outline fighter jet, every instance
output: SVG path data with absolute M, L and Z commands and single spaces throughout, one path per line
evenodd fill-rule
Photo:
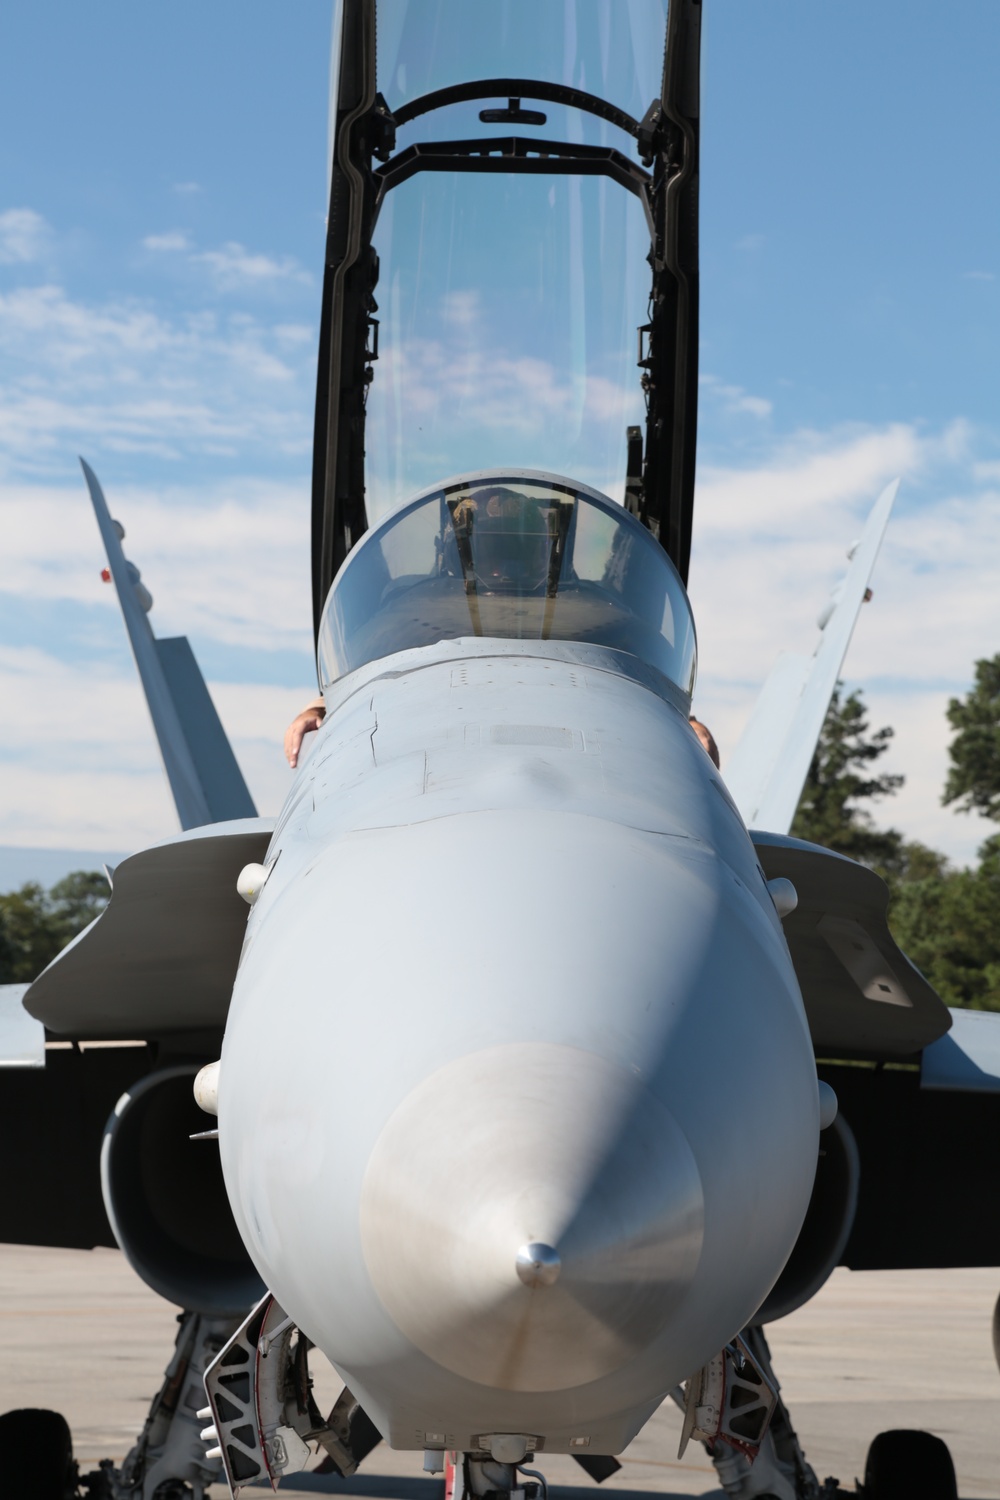
M 999 1209 L 964 1190 L 970 1168 L 946 1155 L 972 1120 L 994 1119 L 999 1070 L 992 1019 L 961 1029 L 889 935 L 884 884 L 868 869 L 788 836 L 788 827 L 892 504 L 880 500 L 812 657 L 781 665 L 726 784 L 689 725 L 698 651 L 686 584 L 693 514 L 697 378 L 699 5 L 695 0 L 501 7 L 343 0 L 335 12 L 330 196 L 317 389 L 312 568 L 317 670 L 326 716 L 275 823 L 251 815 L 224 755 L 195 749 L 191 674 L 171 679 L 146 619 L 128 622 L 173 787 L 204 798 L 211 823 L 179 810 L 185 833 L 121 863 L 107 910 L 16 1002 L 51 1038 L 137 1042 L 101 1144 L 101 1187 L 112 1234 L 143 1279 L 186 1311 L 164 1388 L 123 1471 L 104 1470 L 105 1494 L 151 1496 L 168 1479 L 203 1489 L 223 1474 L 232 1491 L 302 1470 L 317 1447 L 347 1475 L 381 1439 L 445 1475 L 448 1495 L 525 1499 L 547 1454 L 571 1454 L 599 1481 L 665 1397 L 674 1396 L 731 1496 L 821 1494 L 781 1400 L 761 1327 L 807 1300 L 837 1265 L 994 1263 Z M 954 1486 L 947 1450 L 919 1432 L 876 1437 L 865 1482 L 869 1500 Z M 96 1204 L 71 1225 L 33 1190 L 2 1232 L 44 1243 L 102 1243 Z M 87 479 L 129 621 L 134 586 L 94 475 Z M 329 1357 L 345 1387 L 329 1415 L 316 1408 L 307 1367 L 312 1345 Z M 64 1141 L 72 1108 L 48 1092 L 49 1130 Z M 84 1115 L 109 1088 L 74 1073 Z M 208 783 L 235 795 L 220 812 Z

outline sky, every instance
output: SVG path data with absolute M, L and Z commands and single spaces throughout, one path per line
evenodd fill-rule
M 152 595 L 156 633 L 189 635 L 261 812 L 276 815 L 290 783 L 280 748 L 284 724 L 313 691 L 308 548 L 312 416 L 325 209 L 330 3 L 217 0 L 142 7 L 120 0 L 40 0 L 0 11 L 0 845 L 126 852 L 171 834 L 177 825 L 113 593 L 99 578 L 104 561 L 76 455 L 93 464 Z M 699 631 L 701 665 L 695 707 L 712 726 L 726 760 L 777 652 L 813 649 L 817 617 L 882 486 L 901 475 L 898 504 L 844 671 L 849 686 L 863 689 L 873 724 L 897 731 L 883 768 L 905 774 L 906 787 L 879 816 L 965 863 L 992 826 L 939 806 L 947 764 L 947 699 L 968 689 L 975 659 L 1000 651 L 1000 210 L 994 158 L 1000 131 L 1000 9 L 993 0 L 963 0 L 946 15 L 929 0 L 843 0 L 835 7 L 797 0 L 706 0 L 703 70 L 701 378 L 698 476 L 690 589 Z

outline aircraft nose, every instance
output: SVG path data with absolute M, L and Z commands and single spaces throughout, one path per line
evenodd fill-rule
M 361 1193 L 361 1235 L 367 1269 L 376 1293 L 398 1329 L 432 1360 L 461 1376 L 498 1390 L 537 1392 L 583 1385 L 620 1367 L 661 1332 L 691 1284 L 700 1258 L 703 1235 L 703 1190 L 692 1150 L 668 1107 L 630 1069 L 579 1048 L 539 1042 L 495 1046 L 452 1061 L 422 1081 L 390 1116 L 371 1153 Z
M 528 1287 L 551 1286 L 558 1279 L 562 1263 L 558 1252 L 553 1247 L 543 1243 L 533 1242 L 520 1248 L 516 1263 L 517 1273 L 522 1282 Z

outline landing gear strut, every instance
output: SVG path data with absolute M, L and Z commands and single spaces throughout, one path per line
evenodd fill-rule
M 547 1486 L 544 1476 L 535 1469 L 526 1467 L 524 1461 L 512 1462 L 495 1459 L 491 1454 L 483 1453 L 466 1454 L 456 1453 L 441 1456 L 445 1469 L 445 1500 L 547 1500 Z
M 203 1401 L 203 1373 L 233 1333 L 233 1320 L 211 1319 L 187 1311 L 181 1314 L 174 1351 L 139 1438 L 119 1470 L 109 1458 L 96 1470 L 81 1476 L 73 1459 L 71 1434 L 65 1419 L 57 1412 L 29 1409 L 10 1411 L 0 1417 L 0 1495 L 27 1500 L 128 1500 L 204 1500 L 208 1486 L 219 1481 L 222 1472 L 220 1463 L 206 1460 L 197 1412 Z
M 819 1500 L 839 1494 L 837 1479 L 828 1476 L 821 1485 L 806 1458 L 781 1397 L 762 1327 L 757 1325 L 745 1329 L 739 1341 L 774 1394 L 774 1409 L 755 1455 L 721 1436 L 709 1440 L 696 1424 L 693 1435 L 701 1438 L 715 1468 L 721 1487 L 732 1500 Z M 942 1439 L 922 1431 L 894 1430 L 878 1434 L 869 1447 L 863 1483 L 857 1492 L 867 1500 L 957 1500 L 957 1485 L 951 1455 Z M 693 1397 L 701 1401 L 708 1383 L 704 1372 L 699 1372 L 687 1384 L 687 1390 L 671 1393 L 689 1418 Z M 726 1425 L 720 1421 L 719 1432 L 727 1433 Z
M 81 1492 L 91 1500 L 204 1500 L 207 1487 L 221 1479 L 221 1464 L 206 1460 L 196 1411 L 203 1405 L 203 1372 L 232 1334 L 235 1320 L 207 1318 L 187 1311 L 179 1315 L 179 1329 L 172 1358 L 166 1369 L 161 1389 L 154 1398 L 140 1436 L 119 1470 L 108 1460 L 103 1461 L 99 1469 L 81 1478 Z
M 731 1436 L 706 1440 L 696 1427 L 695 1436 L 701 1436 L 723 1490 L 734 1500 L 815 1500 L 838 1494 L 837 1479 L 827 1478 L 821 1485 L 806 1458 L 793 1427 L 771 1364 L 770 1353 L 762 1328 L 757 1325 L 745 1329 L 736 1344 L 741 1347 L 774 1398 L 769 1423 L 753 1444 L 735 1445 Z M 684 1398 L 676 1394 L 674 1398 L 682 1407 L 690 1405 L 690 1393 L 700 1381 L 701 1371 L 689 1383 Z M 721 1433 L 727 1433 L 726 1425 L 720 1424 Z

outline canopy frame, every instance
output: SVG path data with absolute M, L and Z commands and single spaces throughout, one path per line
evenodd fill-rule
M 427 93 L 400 106 L 393 115 L 377 90 L 375 70 L 376 0 L 343 0 L 320 334 L 314 439 L 312 534 L 314 628 L 317 633 L 324 603 L 338 568 L 368 525 L 365 498 L 365 404 L 378 355 L 378 258 L 371 241 L 386 193 L 420 171 L 605 175 L 641 199 L 650 233 L 651 282 L 648 321 L 639 331 L 638 362 L 646 405 L 645 433 L 628 428 L 625 504 L 661 543 L 686 583 L 688 571 L 694 492 L 698 378 L 698 228 L 701 0 L 669 0 L 661 91 L 640 122 L 606 99 L 552 81 L 504 78 L 471 80 Z M 506 97 L 512 108 L 481 113 L 495 119 L 524 119 L 521 98 L 571 105 L 604 119 L 635 139 L 642 167 L 616 148 L 516 137 L 417 142 L 396 151 L 396 129 L 454 103 Z

